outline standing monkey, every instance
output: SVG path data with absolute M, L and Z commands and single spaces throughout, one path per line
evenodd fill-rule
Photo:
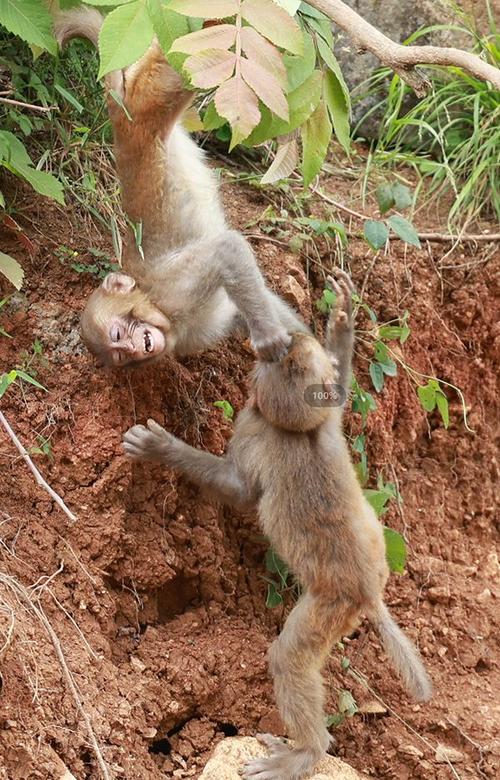
M 141 226 L 143 257 L 130 230 L 123 260 L 123 273 L 110 273 L 90 297 L 82 316 L 82 338 L 90 350 L 105 364 L 122 366 L 133 362 L 150 360 L 168 351 L 180 357 L 211 347 L 245 320 L 255 351 L 263 360 L 276 360 L 283 355 L 290 343 L 290 331 L 307 330 L 294 312 L 267 288 L 249 244 L 239 232 L 228 229 L 220 201 L 216 179 L 204 160 L 204 155 L 178 122 L 194 94 L 184 88 L 180 77 L 168 64 L 158 43 L 154 42 L 146 54 L 133 66 L 106 75 L 107 102 L 113 129 L 117 170 L 122 188 L 123 207 L 132 224 Z M 88 38 L 96 47 L 103 18 L 94 8 L 80 8 L 58 13 L 54 29 L 60 45 L 77 36 Z
M 351 295 L 352 285 L 348 276 L 338 271 L 338 282 L 331 281 L 337 295 L 336 306 L 329 319 L 325 349 L 310 334 L 294 333 L 288 355 L 278 363 L 257 362 L 251 380 L 251 398 L 239 416 L 225 458 L 195 450 L 149 419 L 147 427 L 135 425 L 124 436 L 124 449 L 129 458 L 158 460 L 177 470 L 220 501 L 240 505 L 257 504 L 261 526 L 277 553 L 289 566 L 303 587 L 302 595 L 270 649 L 269 658 L 278 708 L 294 745 L 293 749 L 269 734 L 259 737 L 269 747 L 270 757 L 252 760 L 243 770 L 246 780 L 300 780 L 308 774 L 327 749 L 331 739 L 325 725 L 321 668 L 333 645 L 355 629 L 363 612 L 373 624 L 406 687 L 419 701 L 431 696 L 431 685 L 416 649 L 392 619 L 383 601 L 383 591 L 388 575 L 382 527 L 360 488 L 341 427 L 342 407 L 313 400 L 333 396 L 332 386 L 340 384 L 345 391 L 349 388 L 354 335 Z

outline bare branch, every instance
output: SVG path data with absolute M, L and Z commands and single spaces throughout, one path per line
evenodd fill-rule
M 58 111 L 59 110 L 58 106 L 52 106 L 46 107 L 28 103 L 4 97 L 0 97 L 0 103 L 3 103 L 20 107 L 25 109 L 37 111 L 42 112 L 49 112 L 54 110 Z M 0 93 L 1 94 L 10 94 L 8 93 Z
M 27 452 L 12 429 L 2 412 L 0 412 L 0 422 L 3 426 L 10 437 L 23 458 L 34 475 L 37 483 L 47 491 L 51 497 L 73 523 L 78 518 L 69 510 L 62 499 L 48 484 L 42 476 L 32 461 Z
M 396 72 L 413 89 L 419 98 L 425 95 L 429 84 L 427 77 L 415 68 L 419 65 L 457 66 L 461 68 L 477 78 L 489 82 L 500 91 L 500 69 L 486 62 L 477 56 L 457 48 L 432 46 L 405 46 L 394 42 L 364 19 L 341 0 L 308 0 L 311 6 L 322 12 L 327 16 L 351 38 L 361 52 L 370 51 L 384 64 Z

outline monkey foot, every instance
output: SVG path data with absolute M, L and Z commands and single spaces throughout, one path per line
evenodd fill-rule
M 319 757 L 318 755 L 309 750 L 292 748 L 280 739 L 269 734 L 258 734 L 257 740 L 267 747 L 270 753 L 269 757 L 253 759 L 244 766 L 242 773 L 244 780 L 301 780 L 312 770 Z

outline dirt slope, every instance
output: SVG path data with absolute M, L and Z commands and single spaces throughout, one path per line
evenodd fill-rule
M 234 339 L 205 355 L 178 363 L 169 360 L 142 373 L 98 372 L 77 338 L 78 311 L 96 281 L 62 264 L 53 253 L 62 244 L 78 250 L 89 263 L 88 246 L 112 250 L 96 229 L 84 225 L 71 206 L 63 211 L 25 192 L 21 224 L 40 249 L 31 260 L 10 232 L 2 236 L 2 248 L 21 259 L 27 278 L 24 294 L 13 296 L 0 323 L 14 338 L 0 337 L 0 368 L 10 369 L 39 337 L 48 363 L 32 363 L 48 393 L 26 386 L 10 388 L 0 406 L 24 443 L 36 447 L 38 434 L 50 439 L 52 457 L 34 456 L 43 474 L 80 518 L 73 526 L 37 485 L 4 433 L 0 432 L 0 627 L 5 645 L 1 661 L 0 722 L 0 779 L 59 778 L 56 753 L 79 780 L 101 777 L 88 728 L 90 724 L 111 777 L 150 779 L 196 777 L 214 744 L 225 734 L 248 734 L 281 728 L 266 673 L 265 649 L 282 624 L 287 610 L 265 608 L 264 549 L 254 516 L 236 514 L 201 501 L 196 491 L 162 468 L 127 463 L 120 450 L 121 432 L 150 415 L 192 444 L 220 454 L 232 429 L 212 402 L 226 398 L 238 411 L 246 397 L 245 377 L 253 359 L 248 346 Z M 438 265 L 447 248 L 437 244 L 406 252 L 396 243 L 374 263 L 366 244 L 353 240 L 347 257 L 354 279 L 383 322 L 410 308 L 412 335 L 404 347 L 405 360 L 415 369 L 459 385 L 465 394 L 472 433 L 465 428 L 457 395 L 450 393 L 452 423 L 446 432 L 436 416 L 426 416 L 404 371 L 388 382 L 368 423 L 370 469 L 398 482 L 405 503 L 390 510 L 385 522 L 407 535 L 410 556 L 404 576 L 392 576 L 386 598 L 399 622 L 419 644 L 436 686 L 431 704 L 418 707 L 406 699 L 373 633 L 366 625 L 345 646 L 351 665 L 385 701 L 385 713 L 354 716 L 336 730 L 339 756 L 376 778 L 492 778 L 498 775 L 498 562 L 495 549 L 495 494 L 498 482 L 498 389 L 496 383 L 500 350 L 498 315 L 498 258 L 491 246 L 455 249 L 439 271 Z M 253 244 L 273 288 L 299 294 L 290 276 L 299 283 L 302 313 L 322 328 L 321 317 L 311 304 L 322 288 L 322 271 L 336 261 L 321 242 L 310 263 L 252 226 Z M 268 205 L 257 190 L 225 183 L 224 194 L 232 223 L 242 228 Z M 328 670 L 329 711 L 335 712 L 338 688 L 349 688 L 362 706 L 376 697 L 340 668 L 340 652 L 333 651 Z M 53 628 L 81 703 L 80 711 L 47 631 L 44 615 Z M 438 742 L 455 749 L 454 766 L 434 758 Z M 368 388 L 366 353 L 360 345 L 355 373 Z M 359 421 L 347 416 L 346 432 L 359 431 Z

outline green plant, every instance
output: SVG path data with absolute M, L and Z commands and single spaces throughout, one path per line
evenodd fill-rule
M 69 264 L 72 270 L 80 274 L 87 273 L 100 280 L 104 278 L 108 273 L 121 270 L 119 264 L 113 263 L 107 253 L 96 248 L 90 247 L 87 251 L 96 258 L 94 263 L 87 263 L 78 261 L 79 256 L 79 252 L 63 245 L 62 245 L 53 252 L 62 264 Z
M 213 403 L 213 406 L 222 410 L 223 416 L 226 420 L 232 420 L 234 416 L 234 409 L 228 400 L 218 400 Z
M 270 547 L 266 552 L 265 561 L 266 570 L 272 577 L 265 576 L 263 579 L 267 582 L 268 587 L 266 601 L 266 607 L 271 608 L 279 606 L 283 603 L 283 597 L 284 593 L 294 588 L 294 583 L 288 582 L 291 576 L 288 568 L 284 561 L 278 556 L 274 550 Z
M 384 68 L 374 76 L 367 90 L 375 92 L 390 78 L 390 86 L 383 98 L 371 111 L 383 109 L 384 113 L 378 140 L 374 152 L 373 163 L 381 168 L 392 168 L 397 165 L 410 164 L 421 176 L 430 180 L 429 191 L 437 196 L 450 192 L 455 196 L 447 217 L 450 227 L 465 225 L 482 213 L 489 214 L 500 221 L 500 92 L 456 67 L 447 70 L 433 69 L 433 85 L 426 97 L 408 107 L 408 88 L 398 76 Z M 473 50 L 489 63 L 500 67 L 500 34 L 496 26 L 489 0 L 484 0 L 488 10 L 489 30 L 482 36 L 464 14 L 459 28 L 470 35 Z M 409 44 L 440 28 L 436 27 L 422 29 L 408 39 Z
M 45 456 L 51 461 L 53 461 L 53 455 L 51 441 L 38 433 L 37 438 L 38 445 L 30 448 L 28 453 L 31 455 L 35 455 L 37 454 Z

